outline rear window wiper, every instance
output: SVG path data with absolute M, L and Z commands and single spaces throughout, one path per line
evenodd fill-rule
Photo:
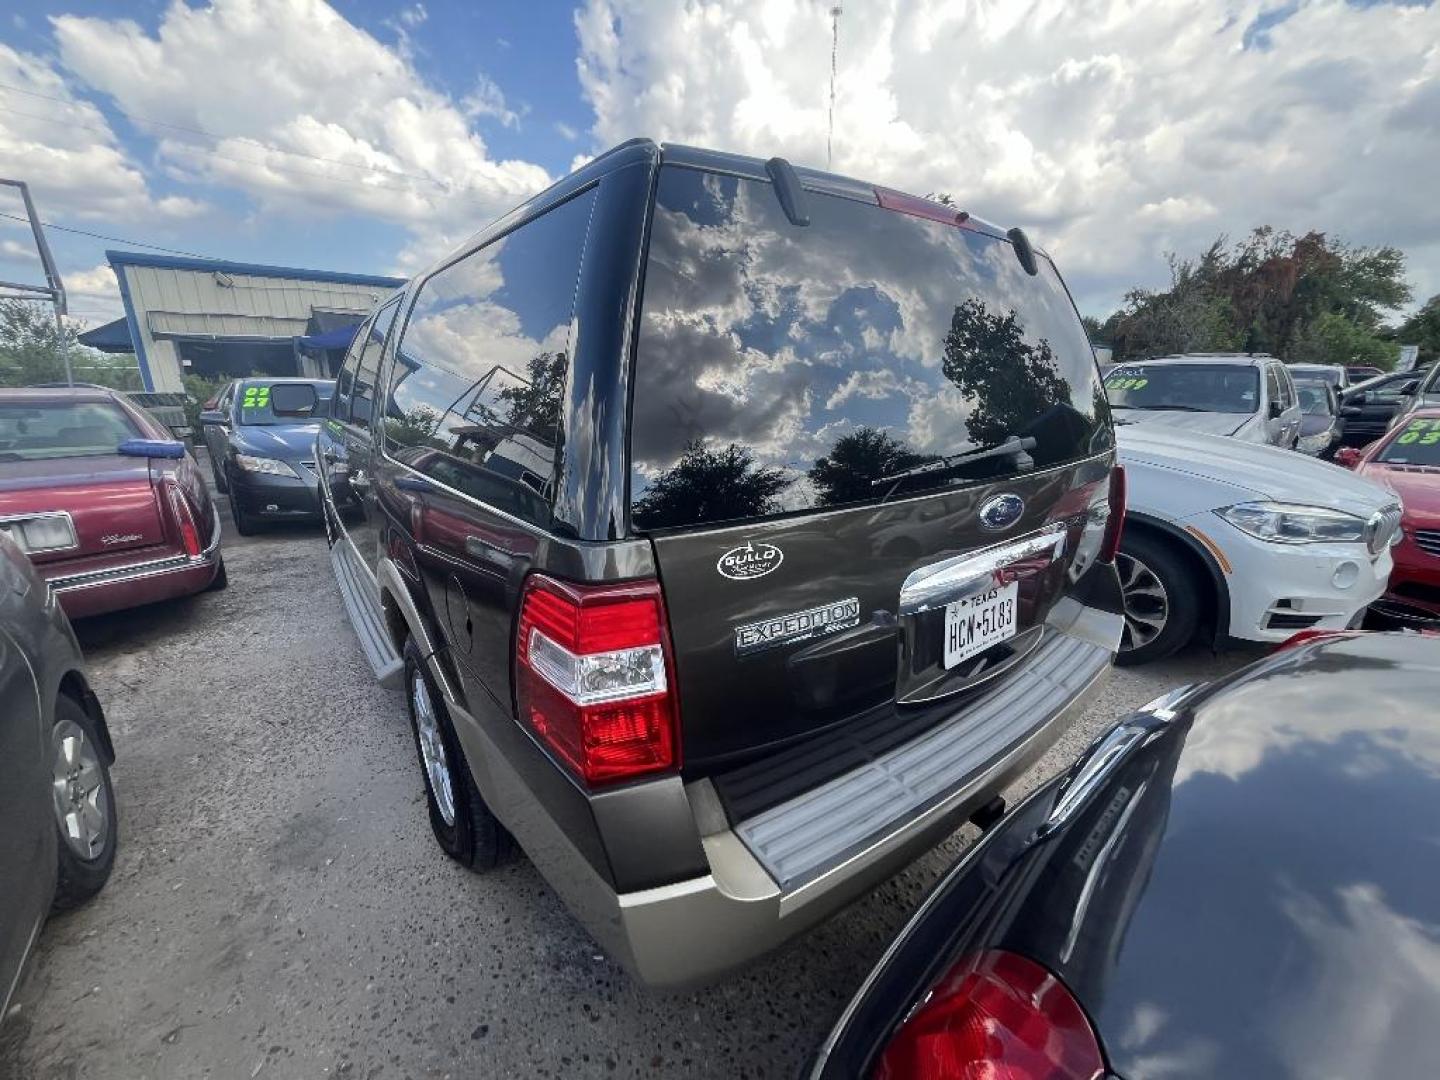
M 885 496 L 887 500 L 901 482 L 912 477 L 945 471 L 981 460 L 1002 457 L 1014 457 L 1019 471 L 1028 471 L 1034 468 L 1034 461 L 1028 452 L 1036 447 L 1038 441 L 1032 436 L 1019 437 L 1011 436 L 1000 443 L 940 457 L 933 461 L 872 480 L 871 487 L 892 486 Z

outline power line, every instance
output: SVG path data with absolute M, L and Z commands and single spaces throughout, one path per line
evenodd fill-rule
M 174 254 L 198 258 L 215 258 L 212 256 L 202 255 L 198 253 L 141 242 L 47 222 L 41 222 L 42 227 L 125 245 Z M 28 218 L 8 213 L 0 212 L 0 217 L 28 224 Z
M 144 124 L 199 136 L 219 143 L 229 139 L 237 139 L 274 152 L 301 157 L 342 167 L 431 183 L 444 188 L 445 184 L 433 176 L 346 161 L 302 151 L 288 149 L 245 135 L 224 136 L 202 129 L 173 124 L 130 112 L 112 105 L 113 110 L 133 123 Z M 49 101 L 73 107 L 81 102 L 53 96 L 0 83 L 0 90 Z M 31 118 L 58 122 L 58 118 L 36 117 Z M 260 164 L 257 162 L 241 162 L 249 164 Z

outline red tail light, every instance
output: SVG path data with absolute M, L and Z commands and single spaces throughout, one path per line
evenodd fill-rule
M 202 546 L 193 512 L 190 507 L 189 500 L 178 486 L 172 483 L 167 485 L 169 499 L 178 528 L 183 549 L 191 557 L 198 556 L 202 550 Z
M 610 783 L 675 768 L 678 764 L 677 719 L 664 606 L 658 582 L 645 582 L 614 586 L 581 586 L 533 574 L 526 584 L 517 630 L 517 704 L 520 717 L 587 785 Z
M 1063 983 L 1037 963 L 1009 952 L 991 951 L 961 960 L 932 988 L 923 1005 L 909 1017 L 886 1046 L 872 1074 L 874 1080 L 1093 1080 L 1104 1073 L 1103 1055 L 1086 1015 Z
M 1106 526 L 1106 530 L 1098 558 L 1101 563 L 1112 563 L 1119 551 L 1122 538 L 1127 498 L 1127 485 L 1124 467 L 1117 464 L 1110 473 L 1109 508 L 1109 516 Z

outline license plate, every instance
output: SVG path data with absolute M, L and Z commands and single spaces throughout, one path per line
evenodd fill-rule
M 990 647 L 1014 637 L 1017 631 L 1017 613 L 1018 583 L 1013 583 L 946 605 L 944 638 L 944 668 L 949 669 Z

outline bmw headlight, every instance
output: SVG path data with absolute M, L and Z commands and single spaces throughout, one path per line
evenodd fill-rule
M 1364 542 L 1366 538 L 1366 521 L 1354 515 L 1324 507 L 1274 502 L 1251 502 L 1229 506 L 1216 511 L 1221 517 L 1248 534 L 1262 540 L 1280 543 Z
M 298 473 L 287 463 L 281 460 L 236 453 L 235 462 L 241 469 L 248 472 L 282 476 L 298 477 Z

